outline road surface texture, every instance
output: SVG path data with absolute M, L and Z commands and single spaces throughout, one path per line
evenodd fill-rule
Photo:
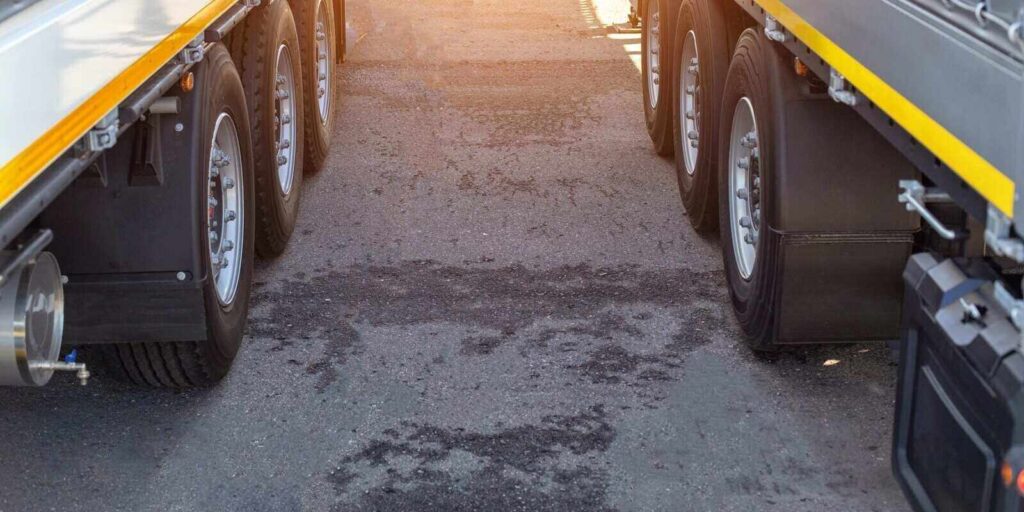
M 717 242 L 696 236 L 683 216 L 672 164 L 653 155 L 643 124 L 637 34 L 617 32 L 588 0 L 349 0 L 351 55 L 340 71 L 340 119 L 327 169 L 307 180 L 300 226 L 286 255 L 258 266 L 249 333 L 231 375 L 215 390 L 180 392 L 132 388 L 99 375 L 84 389 L 62 374 L 46 389 L 0 390 L 0 510 L 251 511 L 331 510 L 336 511 L 891 511 L 906 507 L 890 471 L 889 450 L 895 371 L 883 346 L 871 345 L 818 349 L 762 359 L 746 351 L 728 306 Z

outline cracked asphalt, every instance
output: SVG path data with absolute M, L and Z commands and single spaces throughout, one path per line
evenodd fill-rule
M 640 76 L 632 60 L 639 50 L 639 35 L 611 27 L 608 12 L 621 14 L 622 0 L 348 0 L 350 54 L 338 77 L 340 118 L 327 168 L 306 180 L 299 228 L 285 256 L 259 264 L 246 344 L 226 382 L 212 390 L 180 392 L 132 388 L 98 375 L 83 389 L 63 374 L 45 389 L 0 389 L 0 511 L 69 510 L 182 511 L 517 511 L 906 510 L 889 467 L 889 448 L 895 377 L 885 346 L 865 345 L 810 349 L 763 359 L 745 350 L 727 303 L 717 244 L 692 232 L 682 212 L 672 164 L 654 155 L 644 130 Z

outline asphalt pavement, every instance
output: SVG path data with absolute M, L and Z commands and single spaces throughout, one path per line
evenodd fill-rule
M 882 345 L 858 345 L 796 351 L 765 360 L 746 350 L 727 303 L 717 241 L 694 234 L 682 211 L 672 163 L 654 155 L 644 128 L 636 33 L 621 29 L 621 0 L 348 0 L 350 54 L 338 77 L 340 118 L 327 168 L 306 180 L 299 228 L 285 256 L 258 264 L 249 331 L 231 375 L 214 390 L 179 392 L 132 388 L 98 374 L 86 388 L 64 374 L 42 389 L 0 389 L 0 511 L 69 510 L 180 511 L 821 511 L 886 511 L 907 509 L 890 471 L 889 450 L 896 370 Z

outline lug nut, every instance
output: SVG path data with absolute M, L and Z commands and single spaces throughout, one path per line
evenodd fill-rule
M 747 158 L 742 158 L 737 161 L 737 167 L 741 169 L 748 169 L 749 167 L 749 159 Z
M 231 178 L 229 177 L 224 179 L 223 184 L 224 188 L 227 189 L 233 189 L 235 186 L 235 181 Z
M 288 159 L 287 157 L 283 155 L 279 155 L 277 158 L 277 164 L 280 166 L 286 165 L 288 163 Z
M 225 218 L 227 222 L 235 221 L 237 219 L 237 215 L 235 211 L 233 210 L 228 210 L 225 215 Z
M 742 188 L 738 190 L 737 189 L 736 196 L 741 199 L 746 200 L 747 200 L 749 196 L 749 195 L 746 188 Z

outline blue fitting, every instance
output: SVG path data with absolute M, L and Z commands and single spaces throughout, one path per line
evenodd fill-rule
M 64 361 L 67 363 L 76 363 L 78 354 L 77 349 L 73 349 L 72 351 L 65 356 Z

